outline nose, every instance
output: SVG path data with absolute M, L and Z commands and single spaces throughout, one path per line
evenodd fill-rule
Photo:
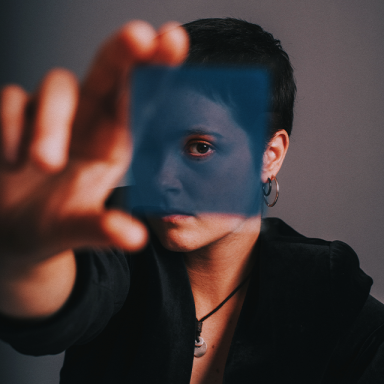
M 182 183 L 180 177 L 181 167 L 182 163 L 180 158 L 175 154 L 170 152 L 163 155 L 162 160 L 158 165 L 157 170 L 155 177 L 156 182 L 156 186 L 161 193 L 168 193 L 175 195 L 180 194 L 182 187 Z

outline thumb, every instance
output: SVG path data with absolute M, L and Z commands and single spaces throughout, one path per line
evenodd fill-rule
M 107 210 L 102 216 L 100 222 L 100 226 L 106 237 L 108 239 L 109 245 L 117 246 L 129 251 L 137 251 L 144 247 L 148 239 L 148 233 L 146 228 L 140 221 L 125 213 L 118 210 Z
M 134 252 L 139 250 L 144 247 L 148 239 L 148 233 L 146 228 L 141 222 L 129 215 L 121 211 L 115 209 L 105 210 L 100 213 L 74 218 L 66 222 L 61 229 L 62 239 L 66 239 L 64 248 L 77 248 L 97 246 L 102 247 L 112 246 L 122 248 L 128 251 Z

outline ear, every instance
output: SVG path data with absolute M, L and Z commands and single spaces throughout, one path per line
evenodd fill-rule
M 261 172 L 261 181 L 265 184 L 269 178 L 277 175 L 281 167 L 287 151 L 289 146 L 289 136 L 285 130 L 279 130 L 272 138 L 268 144 L 263 156 L 263 164 Z

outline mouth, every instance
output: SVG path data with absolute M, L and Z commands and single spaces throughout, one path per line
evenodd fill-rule
M 152 212 L 151 216 L 155 217 L 164 223 L 176 224 L 182 221 L 184 221 L 194 216 L 191 212 L 187 212 L 182 210 L 176 209 L 166 208 L 168 209 L 162 209 L 158 208 L 157 210 Z
M 161 220 L 165 222 L 169 222 L 181 220 L 193 216 L 190 212 L 174 209 L 167 209 L 159 212 L 159 216 Z
M 193 216 L 195 216 L 193 213 L 182 210 L 181 210 L 174 208 L 164 208 L 157 206 L 142 206 L 138 207 L 135 207 L 135 211 L 142 212 L 146 214 L 146 216 L 150 216 L 155 218 L 159 218 L 163 220 L 170 218 L 185 218 Z
M 189 215 L 177 213 L 178 214 L 172 213 L 174 214 L 169 214 L 162 216 L 159 217 L 162 222 L 167 223 L 175 223 L 185 220 L 193 216 L 191 215 Z

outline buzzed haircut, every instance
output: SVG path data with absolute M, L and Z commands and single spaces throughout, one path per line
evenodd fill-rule
M 187 64 L 240 66 L 247 67 L 264 67 L 269 71 L 272 81 L 270 99 L 270 114 L 267 139 L 271 139 L 278 130 L 285 129 L 289 136 L 292 130 L 294 101 L 296 93 L 296 87 L 291 64 L 288 55 L 282 48 L 280 41 L 274 38 L 272 34 L 265 31 L 258 25 L 243 20 L 231 18 L 211 18 L 207 19 L 200 19 L 183 25 L 190 37 L 190 48 L 188 57 L 185 62 Z

